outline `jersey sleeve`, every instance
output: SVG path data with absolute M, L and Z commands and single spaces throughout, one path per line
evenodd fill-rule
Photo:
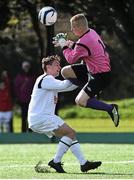
M 79 87 L 73 84 L 71 85 L 67 88 L 59 91 L 60 92 L 65 92 L 72 91 L 78 88 Z
M 63 54 L 68 63 L 71 64 L 75 63 L 84 57 L 89 56 L 89 52 L 88 51 L 86 47 L 85 49 L 84 44 L 82 47 L 82 44 L 76 44 L 74 48 L 75 49 L 67 48 L 63 50 Z
M 68 80 L 60 80 L 56 79 L 52 76 L 48 75 L 50 76 L 46 76 L 45 79 L 44 77 L 41 83 L 41 87 L 42 89 L 51 90 L 57 90 L 59 92 L 63 90 L 64 90 L 72 85 L 72 83 Z

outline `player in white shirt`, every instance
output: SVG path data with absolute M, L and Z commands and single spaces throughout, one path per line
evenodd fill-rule
M 45 134 L 50 138 L 53 136 L 56 136 L 61 137 L 60 142 L 59 142 L 57 151 L 53 159 L 47 164 L 51 167 L 54 168 L 57 172 L 61 173 L 65 172 L 62 166 L 61 161 L 62 158 L 69 148 L 79 161 L 80 163 L 80 167 L 82 172 L 85 172 L 91 169 L 95 169 L 102 164 L 101 163 L 100 161 L 93 162 L 89 162 L 89 161 L 85 159 L 80 149 L 80 145 L 76 139 L 75 131 L 64 122 L 59 116 L 55 115 L 55 109 L 58 98 L 58 92 L 74 90 L 77 87 L 68 80 L 58 80 L 54 78 L 59 75 L 61 69 L 59 56 L 49 56 L 47 57 L 42 59 L 42 68 L 44 72 L 45 73 L 38 77 L 35 83 L 31 97 L 31 100 L 29 105 L 28 114 L 28 122 L 29 126 L 33 131 L 38 133 Z

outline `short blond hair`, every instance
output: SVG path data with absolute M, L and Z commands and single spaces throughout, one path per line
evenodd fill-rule
M 42 60 L 42 66 L 45 71 L 46 71 L 46 66 L 49 65 L 53 65 L 51 64 L 55 61 L 59 61 L 59 63 L 61 59 L 60 58 L 58 55 L 51 55 L 53 56 L 44 57 Z
M 74 15 L 70 20 L 70 24 L 71 23 L 75 26 L 81 26 L 88 27 L 88 23 L 87 19 L 84 14 L 78 14 Z

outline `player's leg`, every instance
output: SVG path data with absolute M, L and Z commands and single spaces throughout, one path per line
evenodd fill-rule
M 52 138 L 54 136 L 62 137 L 60 141 L 59 142 L 58 146 L 57 151 L 54 157 L 54 158 L 47 164 L 58 172 L 60 173 L 64 173 L 65 172 L 62 166 L 61 160 L 64 154 L 66 153 L 70 146 L 75 136 L 75 131 L 65 124 L 64 125 L 64 121 L 60 118 L 58 116 L 54 115 L 55 116 L 48 116 L 44 117 L 44 122 L 30 126 L 30 127 L 34 132 L 38 133 L 45 134 L 50 138 Z M 40 163 L 39 162 L 36 166 L 36 172 L 37 170 L 38 172 Z
M 66 66 L 61 69 L 61 73 L 64 78 L 64 79 L 73 78 L 77 78 L 73 70 L 71 65 L 67 65 L 69 66 Z
M 61 160 L 63 156 L 68 150 L 70 148 L 72 152 L 79 161 L 81 165 L 84 165 L 85 164 L 87 160 L 84 157 L 82 152 L 81 151 L 80 146 L 77 140 L 76 139 L 75 131 L 70 127 L 66 124 L 64 123 L 62 126 L 55 130 L 54 131 L 54 132 L 56 136 L 60 136 L 62 137 L 59 142 L 57 151 L 53 159 L 54 160 L 52 160 L 47 164 L 50 166 L 54 168 L 58 172 L 63 172 L 61 166 Z
M 102 110 L 108 112 L 114 123 L 116 127 L 117 127 L 119 123 L 119 119 L 118 106 L 115 104 L 108 104 L 104 102 L 97 100 L 95 96 L 96 95 L 106 87 L 110 80 L 109 74 L 101 74 L 94 76 L 94 79 L 91 79 L 84 87 L 80 92 L 76 98 L 76 104 L 80 105 L 81 106 L 98 110 Z
M 10 132 L 10 121 L 12 117 L 12 111 L 6 111 L 8 112 L 3 112 L 3 119 L 4 117 L 3 123 L 3 127 L 5 132 Z
M 72 143 L 70 147 L 71 152 L 72 152 L 79 162 L 80 164 L 80 168 L 82 172 L 86 172 L 92 169 L 95 169 L 99 167 L 102 163 L 101 161 L 94 161 L 94 162 L 86 160 L 84 157 L 83 153 L 82 153 L 80 145 L 78 141 L 79 140 L 75 140 L 73 141 L 72 142 Z
M 80 64 L 72 64 L 74 65 L 69 65 L 62 68 L 61 73 L 64 78 L 64 79 L 68 79 L 69 80 L 74 84 L 78 86 L 84 86 L 84 85 L 87 81 L 88 77 L 87 74 L 87 70 L 86 65 Z
M 91 97 L 87 94 L 88 88 L 87 86 L 86 89 L 82 89 L 77 96 L 75 100 L 76 104 L 80 106 L 94 109 L 99 110 L 107 111 L 108 112 L 112 110 L 112 105 L 107 104 L 101 101 L 97 100 L 95 96 Z
M 82 152 L 81 151 L 80 146 L 77 140 L 76 139 L 76 135 L 74 130 L 66 124 L 64 122 L 60 117 L 56 116 L 50 116 L 49 119 L 48 123 L 46 122 L 29 127 L 34 131 L 38 133 L 44 133 L 49 137 L 51 138 L 53 135 L 62 137 L 59 142 L 58 146 L 57 151 L 53 159 L 47 164 L 61 174 L 65 172 L 62 166 L 61 160 L 63 156 L 68 150 L 70 148 L 72 152 L 79 161 L 81 166 L 80 165 L 82 173 L 83 172 L 88 171 L 88 170 L 97 168 L 101 163 L 102 162 L 90 162 L 85 159 Z M 36 171 L 38 168 L 38 163 L 36 166 Z
M 101 162 L 90 162 L 86 160 L 81 150 L 80 145 L 76 139 L 76 134 L 74 130 L 69 126 L 66 123 L 62 124 L 60 123 L 64 121 L 57 116 L 55 116 L 55 121 L 57 122 L 58 128 L 54 130 L 53 131 L 55 135 L 55 136 L 59 136 L 62 137 L 59 142 L 58 146 L 57 151 L 53 159 L 47 164 L 51 167 L 54 168 L 57 172 L 61 173 L 65 172 L 62 166 L 61 161 L 61 160 L 63 156 L 68 150 L 70 148 L 75 157 L 77 158 L 80 164 L 81 170 L 83 172 L 87 171 L 91 169 L 94 169 L 101 165 Z
M 73 129 L 66 124 L 63 124 L 61 127 L 54 131 L 56 136 L 62 136 L 62 137 L 59 143 L 57 152 L 53 160 L 49 162 L 49 164 L 52 168 L 53 165 L 55 168 L 55 163 L 57 164 L 61 163 L 61 159 L 66 151 L 70 148 L 70 149 L 74 155 L 78 160 L 80 164 L 81 171 L 84 172 L 89 171 L 87 170 L 95 169 L 102 164 L 101 163 L 100 161 L 92 162 L 88 162 L 90 161 L 86 160 L 81 150 L 80 144 L 76 138 L 76 136 Z
M 0 133 L 4 132 L 3 131 L 3 112 L 0 112 Z
M 75 137 L 75 131 L 67 125 L 65 123 L 57 129 L 53 131 L 55 135 L 55 136 L 62 137 L 59 142 L 58 147 L 56 153 L 54 157 L 54 158 L 47 164 L 58 172 L 61 173 L 65 173 L 65 172 L 62 166 L 61 160 L 63 156 L 68 150 L 69 149 L 72 142 L 72 139 L 76 138 Z
M 27 118 L 28 108 L 28 103 L 20 103 L 21 109 L 21 113 L 22 123 L 22 127 L 21 128 L 22 132 L 27 132 L 28 130 Z

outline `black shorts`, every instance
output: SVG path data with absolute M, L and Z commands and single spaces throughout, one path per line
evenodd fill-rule
M 88 76 L 88 72 L 87 68 L 85 64 L 73 64 L 75 65 L 71 65 L 72 69 L 73 69 L 75 74 L 76 74 L 78 80 L 79 80 L 83 83 L 85 84 L 83 88 L 83 89 L 90 97 L 94 97 L 94 96 L 99 94 L 104 89 L 111 83 L 111 72 L 106 72 L 102 73 L 92 74 L 93 79 L 92 77 L 89 81 Z
M 75 64 L 71 65 L 71 66 L 78 80 L 86 84 L 88 81 L 88 72 L 87 68 L 85 64 Z

